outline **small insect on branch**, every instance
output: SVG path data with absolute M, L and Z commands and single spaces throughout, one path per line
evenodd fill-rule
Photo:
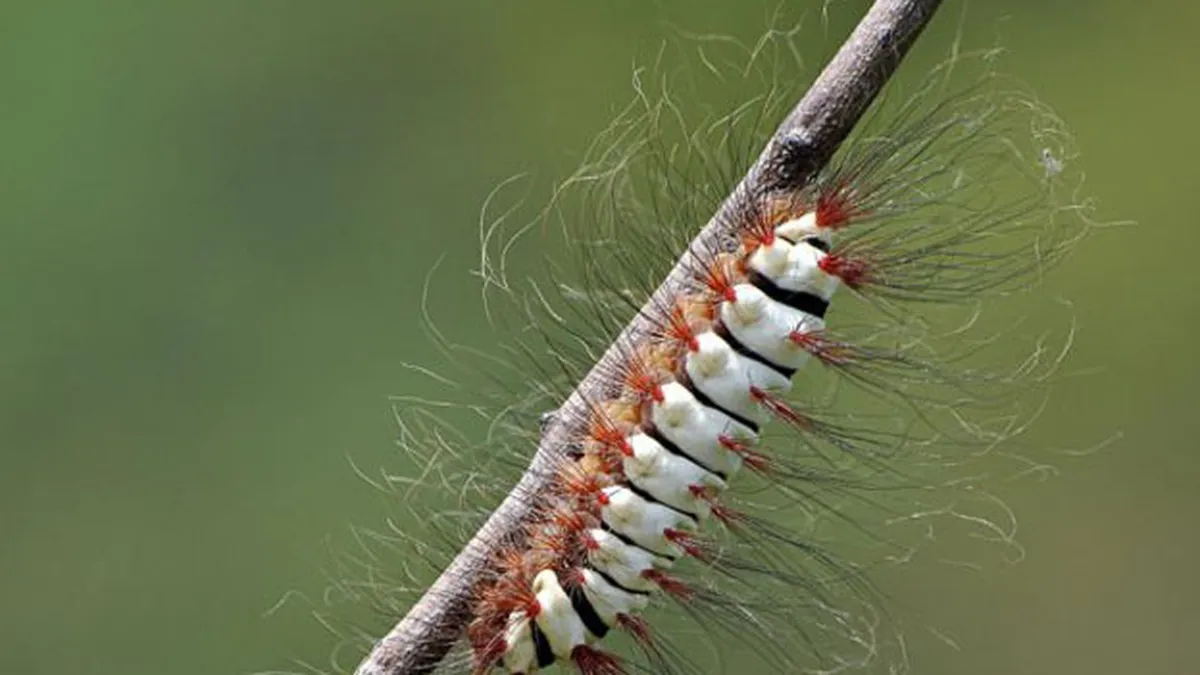
M 708 224 L 697 235 L 690 250 L 707 250 L 730 234 L 723 230 L 736 219 L 727 217 L 742 195 L 805 186 L 823 168 L 866 111 L 939 6 L 940 0 L 877 0 L 815 82 L 774 133 L 761 155 Z M 528 470 L 512 491 L 408 614 L 384 637 L 378 641 L 356 670 L 356 675 L 406 675 L 432 672 L 462 635 L 471 618 L 472 599 L 479 583 L 486 579 L 498 550 L 521 542 L 525 525 L 537 511 L 540 495 L 545 493 L 555 474 L 551 467 L 566 453 L 568 440 L 580 431 L 569 426 L 587 415 L 559 415 L 548 418 L 536 453 Z M 615 346 L 606 353 L 564 402 L 565 411 L 585 407 L 588 400 L 600 400 L 616 386 L 610 376 L 622 354 Z M 651 298 L 650 304 L 674 297 L 692 273 L 687 254 L 679 261 Z M 641 313 L 626 326 L 613 345 L 625 344 L 652 329 Z

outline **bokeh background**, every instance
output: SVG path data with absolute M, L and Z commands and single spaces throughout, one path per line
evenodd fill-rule
M 403 471 L 387 396 L 426 386 L 401 364 L 437 356 L 416 323 L 420 289 L 438 256 L 439 323 L 449 334 L 469 336 L 479 327 L 476 218 L 494 185 L 519 171 L 550 179 L 569 173 L 593 136 L 629 97 L 632 66 L 650 60 L 672 27 L 753 38 L 776 8 L 813 19 L 801 49 L 815 68 L 841 40 L 865 3 L 832 3 L 822 25 L 819 3 L 470 1 L 342 3 L 296 0 L 137 2 L 0 2 L 0 672 L 210 675 L 327 665 L 335 640 L 309 614 L 322 600 L 329 551 L 350 546 L 348 527 L 380 523 L 388 501 L 365 486 L 350 464 Z M 1197 254 L 1196 126 L 1199 7 L 1181 0 L 1014 2 L 946 4 L 904 75 L 911 77 L 947 50 L 961 25 L 968 46 L 999 42 L 1011 51 L 1004 68 L 1028 82 L 1074 129 L 1101 220 L 1136 219 L 1140 225 L 1096 235 L 1048 279 L 1048 293 L 1071 299 L 1081 328 L 1072 363 L 1098 372 L 1062 383 L 1033 439 L 1051 445 L 1085 444 L 1121 430 L 1124 438 L 1096 454 L 1061 463 L 1060 476 L 1008 487 L 1028 557 L 974 572 L 926 561 L 887 588 L 910 610 L 954 636 L 958 651 L 920 631 L 909 645 L 916 673 L 1193 673 L 1200 616 L 1198 453 Z M 349 613 L 383 630 L 387 621 L 364 607 Z M 536 245 L 516 254 L 535 260 Z

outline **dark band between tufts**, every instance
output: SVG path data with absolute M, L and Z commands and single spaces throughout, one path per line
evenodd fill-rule
M 535 648 L 537 662 L 538 668 L 545 668 L 553 664 L 556 659 L 548 640 L 540 628 L 535 620 L 531 620 L 531 635 Z
M 723 339 L 735 353 L 770 369 L 789 380 L 793 377 L 797 370 L 774 362 L 741 342 L 723 322 L 719 320 L 713 324 L 714 333 Z
M 695 514 L 665 502 L 655 496 L 647 490 L 639 486 L 631 480 L 623 484 L 623 486 L 639 497 L 648 502 L 662 506 L 678 514 L 689 518 L 694 522 L 699 523 L 698 518 Z
M 642 427 L 642 431 L 649 437 L 670 453 L 683 458 L 711 474 L 715 475 L 724 481 L 728 478 L 726 473 L 711 468 L 688 453 L 675 443 L 660 432 L 654 424 L 648 423 Z
M 680 372 L 677 377 L 677 381 L 693 395 L 700 404 L 723 414 L 743 426 L 748 428 L 756 435 L 759 431 L 759 425 L 754 421 L 717 403 L 697 386 L 685 372 Z
M 672 562 L 676 562 L 678 557 L 658 552 L 640 544 L 625 534 L 614 527 L 601 517 L 601 529 L 616 537 L 625 545 L 639 549 L 659 558 Z
M 582 585 L 568 588 L 568 594 L 574 610 L 586 628 L 598 638 L 603 638 L 609 631 L 609 627 L 601 618 L 588 598 Z
M 819 318 L 823 318 L 828 310 L 829 302 L 810 292 L 789 290 L 776 285 L 774 281 L 759 272 L 751 270 L 748 276 L 749 282 L 773 300 L 790 307 Z
M 821 237 L 815 236 L 809 236 L 803 239 L 803 242 L 825 253 L 829 253 L 831 247 L 829 243 Z
M 627 587 L 619 583 L 605 571 L 590 566 L 588 569 L 600 576 L 606 582 L 619 590 L 629 594 L 641 596 L 649 596 L 651 591 L 632 589 Z

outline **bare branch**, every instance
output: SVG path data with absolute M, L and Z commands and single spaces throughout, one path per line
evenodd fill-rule
M 737 220 L 728 216 L 741 193 L 758 193 L 777 186 L 803 187 L 827 163 L 883 87 L 940 4 L 940 0 L 877 0 L 844 45 L 774 134 L 766 148 L 711 221 L 698 234 L 692 247 L 699 251 L 728 234 L 722 227 Z M 475 590 L 501 547 L 521 543 L 524 526 L 536 512 L 539 495 L 546 492 L 556 473 L 552 469 L 572 437 L 578 436 L 570 420 L 586 419 L 586 415 L 559 414 L 546 419 L 539 447 L 528 470 L 508 496 L 410 612 L 377 644 L 356 670 L 356 675 L 393 675 L 427 673 L 435 669 L 462 634 L 470 618 Z M 564 410 L 583 406 L 585 400 L 602 400 L 612 387 L 604 365 L 617 363 L 622 355 L 611 347 L 567 399 Z M 654 294 L 651 304 L 675 296 L 690 277 L 682 258 Z M 616 344 L 625 344 L 648 329 L 646 318 L 639 315 L 626 326 Z

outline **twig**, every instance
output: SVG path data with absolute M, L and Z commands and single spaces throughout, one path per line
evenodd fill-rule
M 883 87 L 940 4 L 940 0 L 877 0 L 814 84 L 778 128 L 766 148 L 711 221 L 698 233 L 692 248 L 703 251 L 725 236 L 722 223 L 737 222 L 728 216 L 739 194 L 758 193 L 780 186 L 803 186 L 827 163 Z M 571 420 L 586 419 L 586 415 L 556 414 L 544 421 L 539 448 L 524 476 L 477 533 L 412 609 L 372 650 L 356 670 L 356 675 L 393 675 L 431 673 L 458 640 L 470 618 L 475 588 L 488 570 L 501 546 L 519 544 L 524 535 L 523 527 L 535 515 L 539 495 L 546 492 L 556 473 L 551 469 L 576 431 Z M 612 346 L 567 399 L 564 410 L 583 406 L 585 400 L 601 400 L 612 385 L 605 373 L 615 371 L 603 366 L 618 362 L 623 355 Z M 676 296 L 690 275 L 682 258 L 654 294 L 651 304 Z M 625 344 L 647 330 L 647 320 L 640 314 L 627 325 L 614 344 Z

